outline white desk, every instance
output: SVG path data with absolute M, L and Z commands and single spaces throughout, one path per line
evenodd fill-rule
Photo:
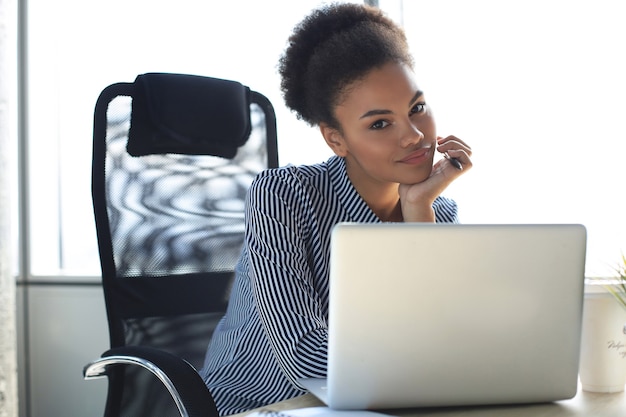
M 434 408 L 387 410 L 376 410 L 386 414 L 399 417 L 469 417 L 473 416 L 488 417 L 583 417 L 626 417 L 626 397 L 625 393 L 602 394 L 585 392 L 581 390 L 573 399 L 551 403 L 523 405 Z M 305 395 L 251 411 L 286 411 L 292 409 L 321 406 L 323 404 L 309 393 Z M 242 417 L 251 412 L 236 415 Z

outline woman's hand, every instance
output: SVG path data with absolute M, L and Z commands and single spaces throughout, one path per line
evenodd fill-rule
M 430 176 L 422 182 L 414 184 L 400 184 L 399 193 L 402 213 L 404 222 L 435 222 L 435 216 L 432 206 L 436 198 L 456 179 L 473 166 L 470 158 L 472 153 L 471 148 L 464 142 L 455 136 L 437 137 L 437 151 L 457 160 L 462 165 L 460 169 L 454 166 L 454 162 L 447 158 L 442 159 L 434 164 Z

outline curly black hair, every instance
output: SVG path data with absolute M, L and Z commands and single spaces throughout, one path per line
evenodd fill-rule
M 339 129 L 333 110 L 352 83 L 362 78 L 373 69 L 379 68 L 390 62 L 404 63 L 413 69 L 413 61 L 403 29 L 386 16 L 380 9 L 362 4 L 343 3 L 323 6 L 315 10 L 296 26 L 288 41 L 287 47 L 279 62 L 278 70 L 281 77 L 281 88 L 286 105 L 301 119 L 313 126 L 323 123 Z

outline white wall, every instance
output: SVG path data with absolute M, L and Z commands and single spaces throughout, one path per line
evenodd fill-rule
M 11 208 L 9 178 L 12 172 L 10 168 L 10 158 L 16 123 L 14 107 L 16 100 L 15 90 L 16 78 L 15 61 L 17 32 L 16 17 L 16 2 L 11 0 L 1 0 L 0 5 L 0 168 L 0 216 L 0 417 L 16 417 L 18 412 L 17 367 L 16 345 L 15 282 L 11 269 L 12 249 L 10 233 L 11 226 L 10 217 Z
M 24 322 L 24 316 L 20 317 L 20 329 L 26 330 L 20 334 L 20 342 L 23 349 L 20 353 L 20 377 L 23 382 L 20 393 L 20 417 L 103 417 L 108 379 L 84 381 L 82 375 L 82 369 L 89 362 L 99 357 L 109 346 L 105 308 L 102 290 L 99 286 L 57 285 L 29 285 L 26 290 L 23 286 L 19 288 L 19 311 L 24 311 L 28 321 Z

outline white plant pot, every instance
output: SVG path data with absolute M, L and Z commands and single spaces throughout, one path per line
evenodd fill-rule
M 584 306 L 579 377 L 583 390 L 593 392 L 603 392 L 607 393 L 624 391 L 626 383 L 626 313 L 610 294 L 595 294 L 586 296 Z

